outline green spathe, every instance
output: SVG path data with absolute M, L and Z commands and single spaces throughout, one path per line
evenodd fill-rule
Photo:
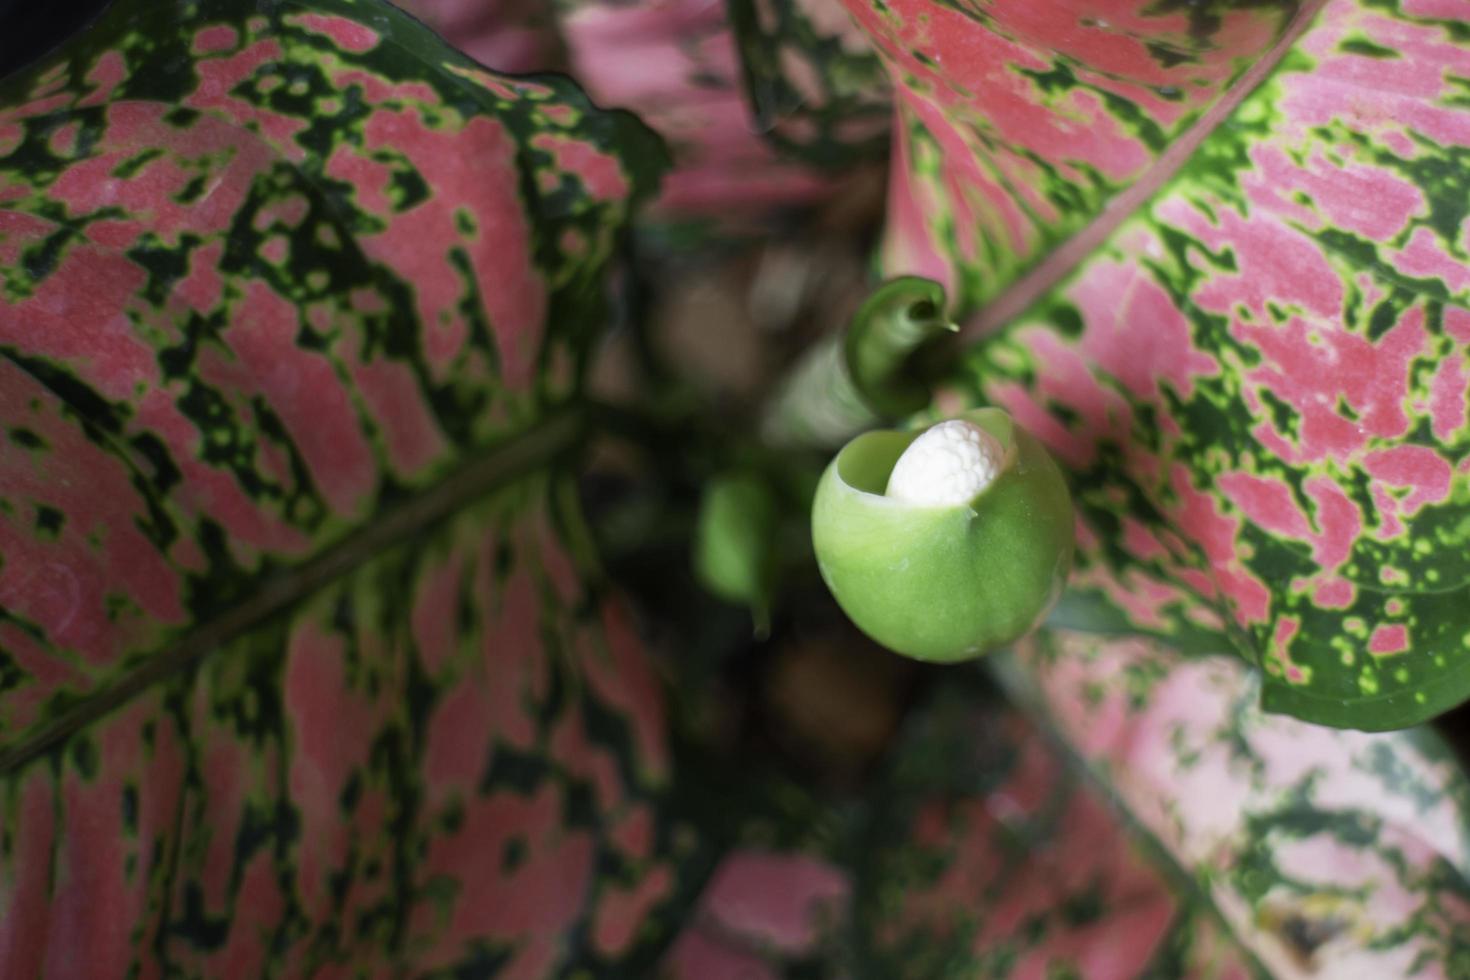
M 840 451 L 824 473 L 813 505 L 813 539 L 821 574 L 844 611 L 870 637 L 897 652 L 925 661 L 951 662 L 972 658 L 1008 645 L 1037 626 L 1061 593 L 1071 563 L 1074 541 L 1073 508 L 1062 474 L 1040 444 L 1001 410 L 986 407 L 959 415 L 993 435 L 1005 452 L 998 476 L 966 505 L 942 507 L 914 506 L 882 495 L 896 460 L 922 432 L 874 431 L 855 438 Z

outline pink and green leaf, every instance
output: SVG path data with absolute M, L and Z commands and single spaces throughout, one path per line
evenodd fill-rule
M 992 703 L 974 685 L 953 684 L 923 712 L 900 747 L 884 782 L 859 879 L 857 931 L 864 941 L 857 955 L 880 966 L 880 974 L 935 978 L 1065 976 L 1246 978 L 1257 974 L 1257 964 L 1210 908 L 1109 805 L 1039 730 L 1019 714 Z
M 1332 2 L 1320 7 L 1249 6 L 1118 3 L 1081 14 L 1068 4 L 992 4 L 971 15 L 923 3 L 857 12 L 900 74 L 900 162 L 890 201 L 887 271 L 944 275 L 959 283 L 962 309 L 989 301 L 971 321 L 954 403 L 986 402 L 1005 406 L 1072 470 L 1082 518 L 1082 603 L 1112 606 L 1116 624 L 1166 636 L 1187 631 L 1192 647 L 1222 633 L 1263 670 L 1265 706 L 1325 724 L 1372 729 L 1410 726 L 1470 697 L 1470 616 L 1462 599 L 1470 580 L 1470 420 L 1465 399 L 1470 300 L 1461 177 L 1470 148 L 1470 105 L 1463 97 L 1470 56 L 1459 4 Z
M 882 787 L 859 881 L 859 929 L 888 973 L 937 977 L 988 976 L 1460 976 L 1470 961 L 1470 836 L 1466 832 L 1470 785 L 1444 745 L 1424 730 L 1377 734 L 1344 732 L 1260 712 L 1244 666 L 1228 658 L 1189 659 L 1149 641 L 1043 631 L 1001 666 L 1010 693 L 1042 726 L 987 703 L 984 690 L 954 681 L 911 731 Z
M 252 4 L 204 3 L 178 7 L 118 0 L 97 24 L 54 57 L 0 85 L 0 507 L 0 640 L 5 662 L 0 738 L 7 749 L 123 685 L 164 651 L 206 638 L 277 577 L 306 567 L 375 525 L 397 506 L 519 434 L 533 456 L 550 454 L 569 431 L 529 434 L 576 390 L 601 313 L 600 279 L 635 203 L 650 196 L 664 158 L 655 138 L 628 115 L 598 111 L 566 80 L 497 77 L 445 47 L 422 26 L 380 3 L 279 4 L 263 15 Z
M 326 976 L 372 974 L 539 976 L 580 969 L 602 976 L 647 974 L 635 966 L 663 949 L 709 862 L 701 836 L 675 821 L 669 799 L 672 771 L 661 688 L 624 606 L 585 583 L 550 501 L 562 496 L 544 475 L 531 474 L 304 596 L 292 608 L 158 682 L 6 774 L 0 806 L 0 973 L 8 977 L 90 977 L 161 974 Z
M 829 170 L 849 169 L 886 152 L 892 99 L 883 64 L 839 0 L 732 0 L 728 10 L 738 44 L 750 103 L 758 131 L 786 157 L 806 160 Z
M 660 980 L 773 980 L 781 976 L 810 976 L 812 963 L 827 966 L 842 960 L 841 941 L 850 919 L 853 884 L 851 871 L 819 855 L 793 850 L 745 847 L 724 856 L 701 895 L 690 919 L 661 962 Z
M 992 300 L 1019 275 L 1100 215 L 1119 193 L 1148 178 L 1162 161 L 1179 156 L 1181 140 L 1219 105 L 1282 36 L 1299 4 L 1291 0 L 1244 4 L 1129 0 L 1090 4 L 1004 0 L 967 4 L 917 0 L 876 3 L 848 0 L 848 5 L 891 67 L 898 108 L 894 131 L 894 172 L 883 261 L 886 274 L 922 274 L 946 283 L 961 313 Z
M 0 845 L 0 974 L 53 977 L 247 972 L 323 976 L 385 970 L 646 973 L 712 860 L 700 835 L 675 826 L 662 690 L 623 605 L 589 578 L 569 484 L 549 470 L 580 433 L 573 399 L 605 304 L 600 282 L 637 202 L 650 198 L 665 158 L 656 138 L 628 115 L 598 110 L 566 79 L 498 77 L 459 55 L 385 3 L 161 4 L 117 0 L 99 23 L 48 60 L 0 85 L 0 711 L 4 841 Z
M 967 689 L 893 766 L 870 838 L 846 871 L 821 818 L 756 828 L 727 780 L 714 794 L 673 757 L 660 687 L 621 603 L 593 581 L 556 457 L 578 437 L 573 401 L 603 304 L 599 282 L 635 203 L 651 196 L 662 152 L 631 118 L 598 110 L 568 81 L 487 73 L 382 3 L 156 5 L 119 0 L 90 35 L 0 90 L 0 390 L 0 973 L 29 976 L 250 972 L 645 976 L 802 975 L 856 933 L 896 976 L 1073 971 L 1082 975 L 1460 975 L 1470 968 L 1470 793 L 1458 766 L 1423 733 L 1345 734 L 1262 713 L 1254 703 L 1364 729 L 1409 724 L 1470 695 L 1465 571 L 1467 283 L 1460 275 L 1470 42 L 1451 0 L 1313 4 L 1049 3 L 849 4 L 894 72 L 900 110 L 888 269 L 944 277 L 978 316 L 946 404 L 1004 404 L 1072 469 L 1082 520 L 1083 567 L 1058 622 L 1135 636 L 1113 640 L 1057 628 L 1023 647 L 1003 676 L 1084 766 Z M 735 55 L 722 18 L 691 6 L 663 23 L 645 8 L 586 4 L 565 14 L 572 57 L 599 101 L 644 105 L 691 163 L 666 208 L 809 198 L 826 186 L 804 168 L 783 169 L 735 111 Z M 779 144 L 823 154 L 847 109 L 868 110 L 871 80 L 795 113 L 779 69 L 771 81 Z M 1232 643 L 1264 666 L 1258 680 L 1229 658 L 1184 660 L 1147 633 L 1211 654 Z M 816 25 L 812 6 L 754 2 L 771 23 Z M 641 53 L 670 71 L 647 86 L 625 70 Z M 844 32 L 797 33 L 799 59 Z
M 745 231 L 782 209 L 812 203 L 831 192 L 831 180 L 805 162 L 784 159 L 756 132 L 750 106 L 746 104 L 735 38 L 723 4 L 690 0 L 626 3 L 589 0 L 572 4 L 561 16 L 561 27 L 570 53 L 572 73 L 599 103 L 631 108 L 667 141 L 677 164 L 664 183 L 655 214 L 664 219 L 704 220 L 735 231 Z
M 497 71 L 520 73 L 565 69 L 566 56 L 553 5 L 533 0 L 403 0 L 398 5 L 432 27 L 453 46 L 478 62 Z
M 1156 641 L 1043 630 L 1002 665 L 1001 675 L 1016 698 L 1046 722 L 1141 832 L 1185 873 L 1242 944 L 1274 975 L 1458 977 L 1470 963 L 1470 787 L 1459 761 L 1435 735 L 1424 729 L 1385 733 L 1342 732 L 1260 710 L 1248 668 L 1231 658 L 1186 659 Z

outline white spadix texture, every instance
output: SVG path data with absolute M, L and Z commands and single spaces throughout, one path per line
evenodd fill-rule
M 895 464 L 886 487 L 886 496 L 915 506 L 934 507 L 956 506 L 969 503 L 996 478 L 1001 466 L 1003 450 L 994 437 L 978 425 L 963 419 L 953 419 L 934 425 L 911 443 Z

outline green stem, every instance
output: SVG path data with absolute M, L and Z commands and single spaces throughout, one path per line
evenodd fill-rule
M 902 418 L 920 410 L 930 401 L 929 386 L 912 371 L 912 356 L 935 338 L 958 329 L 945 316 L 945 291 L 939 283 L 917 277 L 903 277 L 887 282 L 874 291 L 854 315 L 845 333 L 824 339 L 813 346 L 778 387 L 766 411 L 761 427 L 762 438 L 771 445 L 786 448 L 830 449 L 887 420 Z

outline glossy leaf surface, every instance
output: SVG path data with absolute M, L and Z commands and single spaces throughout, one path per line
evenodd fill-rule
M 1114 625 L 1195 640 L 1222 633 L 1264 670 L 1266 707 L 1331 725 L 1376 729 L 1408 726 L 1470 696 L 1470 616 L 1466 612 L 1470 452 L 1465 363 L 1470 335 L 1462 178 L 1470 131 L 1462 83 L 1470 58 L 1462 4 L 1334 2 L 1317 9 L 1254 4 L 982 4 L 967 11 L 919 2 L 885 14 L 852 5 L 903 73 L 900 147 L 907 156 L 890 201 L 887 271 L 955 276 L 965 309 L 990 299 L 970 324 L 957 403 L 998 403 L 1039 436 L 1074 475 L 1083 518 L 1081 604 L 1111 607 Z
M 493 76 L 382 3 L 116 3 L 89 33 L 0 89 L 0 638 L 4 838 L 0 851 L 0 973 L 8 976 L 345 975 L 367 971 L 647 974 L 685 905 L 709 868 L 698 833 L 674 829 L 662 692 L 624 606 L 593 585 L 571 486 L 548 469 L 579 435 L 573 399 L 604 306 L 602 278 L 634 204 L 650 195 L 665 160 L 656 139 L 630 116 L 595 109 L 570 81 Z
M 983 692 L 955 683 L 910 733 L 883 786 L 860 890 L 861 927 L 887 971 L 927 977 L 1012 976 L 1382 976 L 1455 977 L 1464 972 L 1470 951 L 1465 822 L 1470 786 L 1442 743 L 1426 732 L 1346 733 L 1259 711 L 1243 665 L 1225 658 L 1188 661 L 1158 644 L 1043 631 L 1001 670 L 1012 693 L 1067 747 L 1065 752 L 1030 723 L 987 702 Z
M 490 447 L 533 425 L 575 388 L 602 303 L 599 279 L 633 202 L 648 193 L 663 159 L 653 138 L 629 116 L 595 111 L 569 82 L 499 79 L 454 53 L 394 9 L 378 4 L 120 3 L 57 58 L 5 82 L 0 99 L 0 417 L 5 425 L 0 479 L 0 650 L 4 650 L 0 729 L 8 746 L 142 667 L 158 652 L 230 614 L 282 571 L 302 566 Z
M 1149 176 L 1160 161 L 1274 45 L 1299 5 L 1295 1 L 1186 3 L 1121 0 L 1095 2 L 990 0 L 961 4 L 914 0 L 875 4 L 849 0 L 849 7 L 887 60 L 896 83 L 895 162 L 884 263 L 887 274 L 924 274 L 947 284 L 959 310 L 971 313 L 1072 234 L 1087 226 L 1118 193 Z
M 69 65 L 11 81 L 0 118 L 0 974 L 822 976 L 855 935 L 895 976 L 1055 971 L 1099 976 L 1466 972 L 1465 789 L 1457 768 L 1418 734 L 1340 733 L 1260 715 L 1249 676 L 1226 660 L 1192 663 L 1138 639 L 1108 642 L 1059 631 L 1028 647 L 1011 685 L 1083 758 L 1131 815 L 1123 822 L 1031 726 L 967 692 L 882 784 L 873 833 L 847 857 L 762 827 L 719 863 L 707 836 L 748 802 L 681 782 L 699 826 L 683 821 L 659 688 L 624 609 L 593 584 L 567 486 L 547 473 L 577 431 L 571 399 L 600 309 L 597 283 L 632 203 L 651 192 L 659 152 L 629 118 L 595 111 L 569 82 L 504 79 L 470 65 L 381 4 L 119 5 Z M 1194 88 L 1098 60 L 1062 31 L 1038 49 L 1046 8 L 975 4 L 964 23 L 1002 26 L 1053 67 L 1035 67 L 1029 105 L 1082 120 L 1044 146 L 1026 132 L 986 133 L 975 109 L 945 109 L 986 169 L 1068 205 L 1014 225 L 1016 247 L 984 268 L 944 214 L 974 174 L 902 138 L 933 227 L 955 239 L 911 270 L 959 277 L 969 304 L 990 296 L 1111 201 L 1148 185 L 1160 148 L 1140 116 L 1111 137 L 1095 105 L 1187 105 L 1152 118 L 1168 141 L 1227 98 L 1253 61 L 1280 67 L 1159 196 L 1041 304 L 966 359 L 950 401 L 995 400 L 1023 417 L 1075 473 L 1089 563 L 1065 611 L 1075 624 L 1185 639 L 1206 653 L 1229 631 L 1249 651 L 1312 603 L 1286 641 L 1358 635 L 1332 607 L 1346 577 L 1363 644 L 1312 660 L 1314 646 L 1266 654 L 1268 705 L 1285 690 L 1319 692 L 1337 724 L 1399 724 L 1456 697 L 1421 586 L 1457 556 L 1459 298 L 1327 234 L 1313 217 L 1352 211 L 1326 180 L 1275 198 L 1260 156 L 1276 133 L 1290 174 L 1353 160 L 1413 126 L 1432 177 L 1461 108 L 1384 70 L 1405 91 L 1399 112 L 1378 119 L 1350 92 L 1387 37 L 1436 37 L 1412 65 L 1451 63 L 1464 37 L 1416 8 L 1342 8 L 1281 61 L 1259 57 L 1287 30 L 1287 8 L 1163 3 L 1069 5 L 1082 37 L 1111 31 Z M 627 9 L 581 8 L 589 55 L 618 80 L 607 41 L 663 34 Z M 1392 483 L 1382 461 L 1427 448 L 1452 467 L 1444 498 Z M 1340 279 L 1342 304 L 1318 303 L 1283 240 L 1313 247 Z M 1372 384 L 1332 404 L 1290 383 L 1346 384 L 1348 364 L 1370 364 Z M 679 51 L 683 86 L 734 59 L 712 43 Z M 901 81 L 907 119 L 966 87 Z M 1266 473 L 1305 511 L 1302 524 L 1242 477 Z M 1069 198 L 1061 184 L 1092 181 L 1111 151 L 1130 143 L 1139 156 Z M 758 184 L 690 186 L 687 201 L 742 200 Z M 1283 337 L 1332 351 L 1341 374 L 1275 346 Z M 1360 510 L 1360 535 L 1341 536 L 1334 486 Z M 903 16 L 874 29 L 897 65 Z M 1411 577 L 1368 587 L 1363 569 L 1400 568 Z M 1400 685 L 1375 707 L 1362 681 Z
M 166 678 L 5 778 L 0 818 L 7 829 L 0 869 L 0 974 L 20 977 L 159 975 L 352 975 L 377 971 L 536 977 L 581 967 L 601 976 L 647 975 L 636 959 L 668 941 L 660 916 L 675 916 L 703 871 L 700 841 L 687 827 L 676 833 L 668 806 L 671 770 L 660 689 L 624 606 L 581 585 L 576 561 L 562 538 L 546 478 L 532 475 L 357 568 L 189 668 Z
M 990 702 L 978 685 L 959 683 L 950 686 L 916 719 L 885 776 L 860 877 L 858 923 L 867 961 L 878 964 L 880 974 L 930 978 L 1067 976 L 1244 978 L 1255 975 L 1253 958 L 1221 925 L 1207 906 L 1168 871 L 1039 729 L 1014 711 Z
M 1470 964 L 1470 839 L 1465 828 L 1470 789 L 1458 759 L 1427 729 L 1387 733 L 1342 732 L 1261 711 L 1247 667 L 1224 657 L 1188 661 L 1159 643 L 1135 639 L 1107 640 L 1091 634 L 1043 631 L 1021 648 L 1006 675 L 1020 700 L 1040 713 L 1143 831 L 1182 868 L 1235 934 L 1274 976 L 1459 976 Z

